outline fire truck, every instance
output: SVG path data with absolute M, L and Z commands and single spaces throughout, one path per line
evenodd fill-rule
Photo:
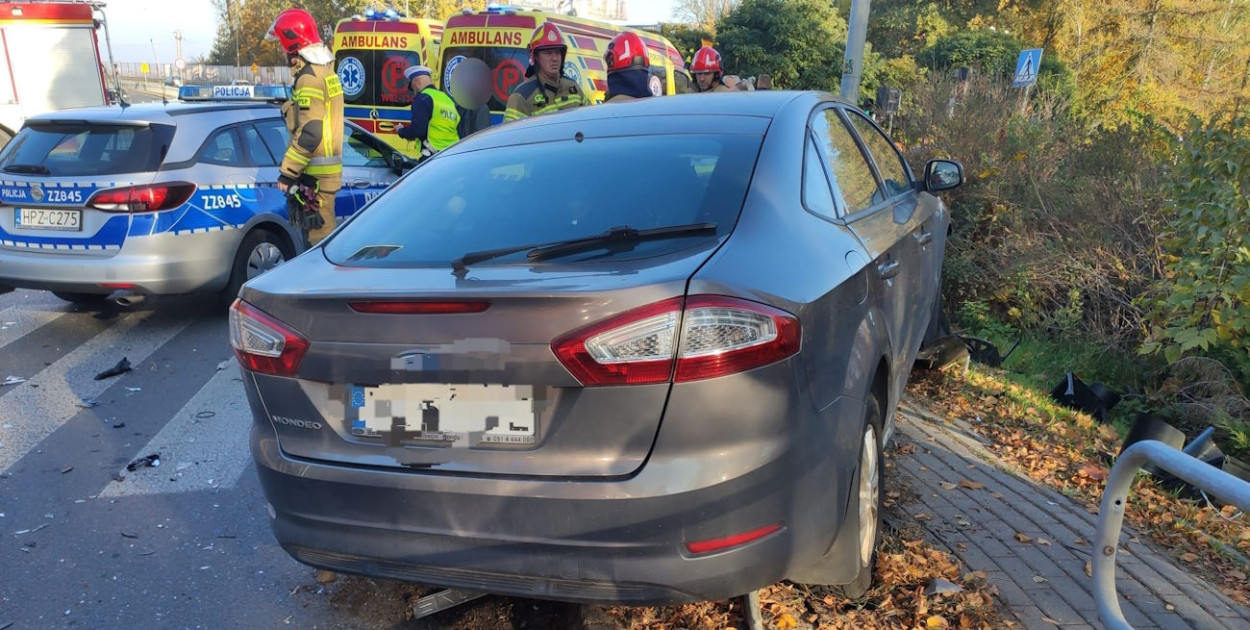
M 28 116 L 50 111 L 109 104 L 110 87 L 117 87 L 114 73 L 107 70 L 100 53 L 98 32 L 104 30 L 106 46 L 109 42 L 102 2 L 79 0 L 55 1 L 0 2 L 0 124 L 16 132 Z M 111 52 L 107 68 L 113 68 Z

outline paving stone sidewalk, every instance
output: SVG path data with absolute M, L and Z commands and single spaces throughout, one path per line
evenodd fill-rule
M 898 415 L 898 443 L 915 442 L 917 453 L 897 458 L 903 476 L 920 498 L 902 508 L 922 523 L 935 543 L 959 557 L 970 571 L 984 571 L 1020 625 L 1028 630 L 1051 629 L 1101 628 L 1092 594 L 1092 581 L 1085 572 L 1096 530 L 1096 517 L 1074 501 L 1029 479 L 993 454 L 992 447 L 963 421 L 939 418 L 911 399 L 904 399 Z M 1126 527 L 1118 560 L 1117 581 L 1125 618 L 1136 628 L 1235 630 L 1250 630 L 1250 609 L 1236 604 L 1199 577 L 1187 573 L 1166 557 L 1131 539 L 1137 535 Z M 984 485 L 979 489 L 944 489 L 942 482 L 957 484 L 964 479 Z M 1033 539 L 1044 538 L 1050 545 L 1019 542 L 1017 532 Z

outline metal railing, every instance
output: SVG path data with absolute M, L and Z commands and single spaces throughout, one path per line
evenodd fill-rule
M 1158 441 L 1146 440 L 1130 445 L 1117 459 L 1110 473 L 1104 492 L 1098 519 L 1092 563 L 1093 592 L 1100 619 L 1108 630 L 1132 630 L 1121 609 L 1116 588 L 1115 573 L 1119 539 L 1132 482 L 1139 469 L 1146 464 L 1152 464 L 1227 504 L 1231 504 L 1246 513 L 1250 513 L 1250 483 Z

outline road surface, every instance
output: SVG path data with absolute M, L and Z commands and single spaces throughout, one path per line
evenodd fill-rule
M 92 311 L 72 306 L 45 292 L 19 290 L 0 297 L 0 382 L 25 379 L 0 389 L 0 629 L 13 630 L 72 628 L 379 628 L 564 628 L 578 612 L 574 606 L 491 596 L 420 622 L 405 621 L 405 611 L 424 587 L 344 576 L 320 585 L 311 569 L 295 563 L 276 545 L 269 530 L 267 510 L 247 449 L 250 414 L 227 338 L 227 316 L 211 297 L 150 298 L 136 307 Z M 93 377 L 126 357 L 134 370 L 99 381 Z M 160 466 L 127 471 L 129 461 L 159 453 Z

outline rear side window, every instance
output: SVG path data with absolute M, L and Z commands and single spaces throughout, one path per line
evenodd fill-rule
M 206 163 L 229 166 L 241 166 L 245 165 L 243 154 L 238 141 L 238 137 L 233 128 L 222 130 L 211 136 L 202 150 L 200 161 Z
M 643 229 L 714 221 L 719 235 L 729 234 L 740 213 L 760 143 L 758 136 L 685 134 L 672 136 L 614 137 L 503 147 L 445 156 L 420 167 L 384 193 L 328 243 L 325 255 L 336 264 L 367 266 L 441 266 L 469 252 L 554 242 L 596 235 L 620 225 Z M 701 236 L 639 243 L 633 249 L 599 250 L 562 257 L 551 263 L 572 264 L 582 261 L 650 256 L 687 245 Z M 356 253 L 380 246 L 399 247 L 383 259 L 355 260 Z M 524 261 L 524 252 L 479 264 L 504 264 Z M 621 165 L 646 165 L 623 169 Z
M 807 140 L 804 161 L 803 190 L 803 203 L 808 210 L 824 218 L 836 218 L 835 206 L 823 163 L 813 140 Z
M 903 159 L 891 141 L 878 129 L 863 116 L 855 112 L 847 111 L 847 116 L 867 147 L 874 160 L 886 188 L 889 197 L 906 192 L 912 189 L 911 181 L 908 170 Z
M 0 155 L 0 171 L 51 176 L 89 176 L 140 173 L 154 171 L 159 167 L 173 136 L 174 128 L 168 125 L 134 126 L 84 124 L 52 124 L 34 123 L 23 128 Z
M 827 109 L 816 114 L 811 123 L 812 131 L 817 141 L 817 147 L 823 156 L 834 191 L 846 213 L 851 214 L 864 210 L 884 200 L 878 189 L 875 177 L 859 146 L 834 109 Z
M 241 128 L 244 137 L 244 141 L 250 160 L 254 165 L 261 166 L 273 166 L 277 165 L 276 159 L 270 152 L 263 141 L 257 129 L 250 124 Z
M 279 119 L 256 122 L 256 127 L 264 143 L 270 152 L 276 159 L 281 160 L 289 145 L 289 133 L 283 121 Z

